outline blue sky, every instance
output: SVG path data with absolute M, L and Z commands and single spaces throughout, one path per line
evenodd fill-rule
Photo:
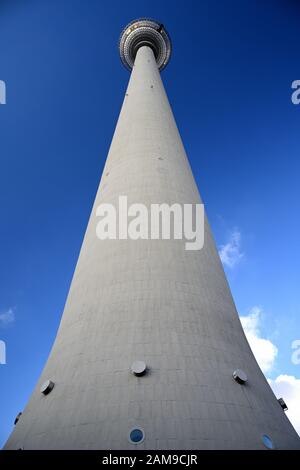
M 118 56 L 117 43 L 120 31 L 132 19 L 143 16 L 155 17 L 165 23 L 173 42 L 173 56 L 162 76 L 224 263 L 236 304 L 250 339 L 260 355 L 270 354 L 265 371 L 275 390 L 289 398 L 291 413 L 300 394 L 300 366 L 291 362 L 291 342 L 300 338 L 299 296 L 300 252 L 299 247 L 300 173 L 300 107 L 291 103 L 291 82 L 300 78 L 299 45 L 300 4 L 296 0 L 158 1 L 0 0 L 0 80 L 6 81 L 7 103 L 0 106 L 0 197 L 1 219 L 0 244 L 0 337 L 7 345 L 7 364 L 0 367 L 0 445 L 5 441 L 18 412 L 23 409 L 45 362 L 56 333 L 83 236 L 129 77 Z M 293 412 L 295 424 L 300 423 L 300 416 Z

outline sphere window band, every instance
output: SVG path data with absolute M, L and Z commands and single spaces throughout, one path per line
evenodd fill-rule
M 172 49 L 170 37 L 162 24 L 154 20 L 144 18 L 132 22 L 128 24 L 121 34 L 119 42 L 119 49 L 121 60 L 127 69 L 131 70 L 134 64 L 136 54 L 139 48 L 145 46 L 150 47 L 154 54 L 159 70 L 161 70 L 166 66 L 169 61 Z

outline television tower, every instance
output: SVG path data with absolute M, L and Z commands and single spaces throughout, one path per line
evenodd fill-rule
M 120 36 L 119 47 L 122 62 L 131 72 L 131 76 L 85 235 L 55 342 L 43 372 L 25 410 L 16 419 L 15 427 L 4 449 L 282 449 L 299 449 L 299 438 L 257 364 L 243 331 L 208 223 L 206 218 L 204 247 L 198 251 L 184 250 L 184 240 L 116 239 L 99 240 L 96 235 L 96 208 L 103 203 L 118 204 L 119 195 L 126 195 L 129 203 L 200 204 L 201 200 L 192 173 L 159 73 L 168 63 L 171 53 L 171 42 L 165 27 L 159 22 L 148 19 L 139 19 L 127 25 Z

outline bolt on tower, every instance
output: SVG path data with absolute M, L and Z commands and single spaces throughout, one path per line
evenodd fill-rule
M 129 203 L 200 204 L 201 200 L 159 73 L 169 62 L 171 51 L 170 37 L 163 25 L 154 20 L 140 19 L 129 24 L 121 34 L 119 45 L 122 62 L 131 72 L 131 76 L 85 235 L 55 342 L 39 381 L 22 415 L 17 417 L 15 427 L 5 446 L 6 449 L 262 449 L 270 448 L 287 449 L 299 448 L 299 439 L 258 366 L 243 332 L 230 291 L 207 220 L 205 226 L 204 247 L 198 251 L 185 251 L 183 240 L 119 239 L 98 240 L 96 236 L 96 208 L 103 203 L 117 204 L 120 195 L 126 195 Z

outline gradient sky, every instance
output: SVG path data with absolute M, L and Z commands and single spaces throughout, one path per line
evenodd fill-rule
M 238 311 L 246 320 L 250 333 L 257 339 L 264 339 L 278 349 L 265 373 L 274 381 L 281 375 L 293 376 L 300 393 L 300 366 L 292 363 L 291 341 L 300 338 L 299 303 L 300 253 L 299 247 L 300 173 L 300 107 L 291 103 L 291 82 L 300 78 L 299 46 L 300 42 L 300 3 L 295 0 L 158 1 L 34 0 L 0 0 L 0 79 L 5 81 L 7 89 L 7 105 L 0 105 L 0 337 L 7 345 L 7 365 L 0 365 L 0 447 L 11 431 L 15 417 L 25 406 L 44 364 L 55 336 L 88 219 L 129 77 L 118 56 L 117 41 L 122 28 L 133 19 L 143 16 L 156 18 L 165 23 L 173 41 L 173 56 L 162 76 L 224 263 Z

